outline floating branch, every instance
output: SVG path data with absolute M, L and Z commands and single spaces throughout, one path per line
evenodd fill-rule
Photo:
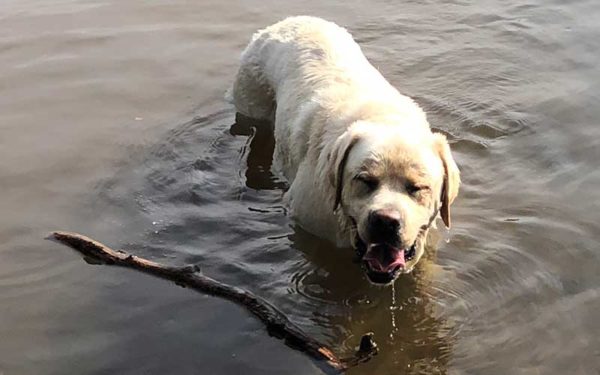
M 315 339 L 308 336 L 298 327 L 291 322 L 286 316 L 267 301 L 243 289 L 225 284 L 201 274 L 198 266 L 173 267 L 162 264 L 118 250 L 114 250 L 99 242 L 85 236 L 76 233 L 60 232 L 53 232 L 51 237 L 63 244 L 100 263 L 131 268 L 172 281 L 181 286 L 187 287 L 208 295 L 225 298 L 243 307 L 261 321 L 265 326 L 269 334 L 284 341 L 289 347 L 304 352 L 327 374 L 340 374 L 349 368 L 367 361 L 377 354 L 377 346 L 373 339 L 373 333 L 368 333 L 362 337 L 358 350 L 353 357 L 342 359 L 336 356 L 332 351 Z

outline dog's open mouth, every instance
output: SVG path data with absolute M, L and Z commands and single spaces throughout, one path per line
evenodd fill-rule
M 359 238 L 357 238 L 357 248 L 367 275 L 370 281 L 377 284 L 387 284 L 391 282 L 402 272 L 406 269 L 406 262 L 412 260 L 416 254 L 416 241 L 408 248 L 398 248 L 385 243 L 379 244 L 366 244 Z

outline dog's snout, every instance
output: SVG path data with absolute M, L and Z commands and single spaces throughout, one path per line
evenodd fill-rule
M 380 242 L 393 242 L 397 241 L 399 234 L 401 219 L 400 213 L 398 211 L 391 209 L 379 209 L 371 212 L 369 216 L 369 230 L 372 240 Z

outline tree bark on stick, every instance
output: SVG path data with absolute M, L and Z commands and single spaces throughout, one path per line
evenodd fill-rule
M 269 334 L 283 340 L 289 347 L 306 353 L 326 374 L 340 374 L 349 368 L 370 360 L 377 352 L 377 346 L 373 340 L 371 332 L 362 337 L 358 351 L 352 357 L 341 359 L 323 344 L 305 334 L 301 329 L 293 324 L 286 316 L 265 300 L 243 289 L 225 284 L 201 274 L 198 266 L 173 267 L 165 265 L 118 250 L 114 250 L 99 242 L 80 234 L 56 231 L 52 233 L 51 238 L 76 250 L 85 256 L 108 265 L 114 265 L 131 268 L 166 279 L 173 281 L 178 285 L 190 288 L 202 293 L 227 299 L 243 307 L 261 321 L 265 326 Z

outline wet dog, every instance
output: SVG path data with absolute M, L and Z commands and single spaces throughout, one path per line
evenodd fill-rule
M 240 67 L 228 97 L 240 113 L 253 118 L 272 120 L 275 139 L 274 167 L 281 171 L 291 184 L 286 196 L 292 216 L 298 224 L 311 233 L 335 242 L 339 247 L 351 245 L 358 251 L 370 282 L 380 284 L 390 283 L 401 273 L 410 271 L 423 255 L 426 237 L 437 216 L 441 216 L 446 226 L 450 227 L 450 206 L 459 192 L 460 174 L 444 135 L 432 133 L 424 112 L 412 99 L 399 93 L 368 61 L 349 33 L 335 24 L 318 18 L 302 16 L 289 18 L 257 32 L 242 54 Z

